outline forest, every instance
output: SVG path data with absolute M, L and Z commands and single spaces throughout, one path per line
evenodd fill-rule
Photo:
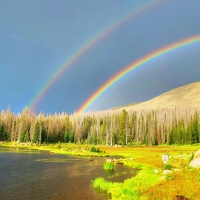
M 128 146 L 137 144 L 152 145 L 169 144 L 167 145 L 177 144 L 179 145 L 200 143 L 200 111 L 198 108 L 184 107 L 175 107 L 170 109 L 144 110 L 127 111 L 124 109 L 119 109 L 103 111 L 99 111 L 84 113 L 80 113 L 76 112 L 70 115 L 65 113 L 45 114 L 41 112 L 36 115 L 29 107 L 25 107 L 21 113 L 17 115 L 11 112 L 10 107 L 5 111 L 0 111 L 0 141 L 30 142 L 39 144 L 44 143 L 59 143 L 57 142 L 90 144 L 99 145 L 124 145 Z

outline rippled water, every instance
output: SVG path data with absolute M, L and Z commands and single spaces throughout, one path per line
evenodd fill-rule
M 91 186 L 91 181 L 98 177 L 103 177 L 111 181 L 121 181 L 133 175 L 129 173 L 130 169 L 121 165 L 117 165 L 116 171 L 109 174 L 103 170 L 103 165 L 105 161 L 105 158 L 87 158 L 64 155 L 50 154 L 47 152 L 42 151 L 18 149 L 4 148 L 0 148 L 0 200 L 7 200 L 11 199 L 18 200 L 74 200 L 101 200 L 109 198 L 104 195 L 105 194 L 97 193 Z M 124 171 L 129 172 L 121 176 L 117 176 Z

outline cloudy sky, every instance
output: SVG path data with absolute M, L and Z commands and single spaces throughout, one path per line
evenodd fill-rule
M 33 107 L 36 113 L 41 111 L 47 113 L 63 112 L 72 113 L 78 110 L 90 96 L 117 73 L 144 56 L 178 41 L 200 35 L 200 1 L 194 0 L 144 0 L 140 1 L 134 0 L 39 0 L 30 1 L 23 0 L 0 0 L 0 7 L 0 110 L 5 110 L 10 106 L 12 112 L 17 113 L 21 112 L 25 106 Z M 174 88 L 200 80 L 200 40 L 181 47 L 153 59 L 134 69 L 113 84 L 88 106 L 86 111 L 101 110 L 131 103 L 145 101 Z

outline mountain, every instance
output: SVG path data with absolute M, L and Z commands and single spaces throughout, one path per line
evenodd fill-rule
M 196 82 L 194 83 L 188 84 L 184 86 L 179 87 L 164 93 L 150 100 L 137 104 L 129 105 L 117 108 L 120 110 L 123 109 L 127 110 L 142 110 L 146 109 L 150 110 L 155 109 L 165 108 L 184 107 L 200 107 L 200 82 Z

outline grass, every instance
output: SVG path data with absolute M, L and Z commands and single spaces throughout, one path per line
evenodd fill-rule
M 130 106 L 124 106 L 120 108 L 122 109 L 126 109 L 127 111 L 130 109 L 136 110 L 140 110 L 144 108 L 148 110 L 153 110 L 160 109 L 163 107 L 168 108 L 172 107 L 173 109 L 175 104 L 177 107 L 181 107 L 191 105 L 191 101 L 192 103 L 192 107 L 195 108 L 195 107 L 198 108 L 199 107 L 200 99 L 200 92 L 199 94 L 200 88 L 200 82 L 196 82 L 194 83 L 188 84 L 174 89 L 160 95 L 154 98 L 142 103 Z M 180 98 L 178 97 L 183 97 L 184 95 L 184 98 Z M 195 98 L 195 102 L 194 100 Z
M 6 143 L 0 145 L 2 146 L 8 146 L 51 151 L 55 153 L 85 156 L 112 156 L 118 159 L 116 160 L 134 169 L 139 169 L 136 176 L 126 180 L 122 183 L 117 183 L 109 182 L 100 177 L 96 179 L 92 182 L 93 187 L 108 194 L 113 200 L 124 200 L 122 199 L 130 200 L 134 199 L 135 200 L 172 200 L 177 195 L 182 195 L 192 200 L 196 200 L 200 199 L 200 170 L 189 168 L 189 164 L 195 152 L 200 149 L 200 145 L 166 146 L 168 145 L 156 146 L 144 146 L 122 147 L 112 147 L 100 146 L 94 147 L 90 145 L 72 144 L 50 144 L 46 145 L 24 144 L 13 143 Z M 169 154 L 169 163 L 166 165 L 163 164 L 162 159 L 163 154 Z M 164 169 L 171 169 L 173 173 L 164 175 L 162 173 Z M 90 152 L 94 151 L 98 148 L 98 152 Z M 58 162 L 57 160 L 53 160 L 54 162 Z M 154 172 L 156 168 L 157 173 Z
M 104 170 L 106 170 L 113 171 L 115 167 L 115 164 L 112 162 L 108 162 L 104 163 Z
M 190 199 L 195 200 L 200 199 L 200 170 L 196 169 L 192 169 L 188 167 L 189 163 L 194 152 L 200 148 L 198 145 L 170 146 L 162 145 L 164 146 L 145 147 L 147 146 L 127 147 L 103 147 L 103 150 L 107 153 L 119 155 L 125 157 L 119 161 L 130 167 L 140 169 L 135 177 L 125 180 L 124 183 L 114 183 L 106 181 L 102 178 L 98 178 L 93 181 L 93 187 L 108 193 L 113 200 L 119 199 L 121 200 L 126 199 L 130 199 L 138 200 L 136 199 L 163 200 L 171 200 L 177 195 L 182 195 Z M 164 165 L 161 158 L 163 154 L 168 154 L 170 158 L 168 165 Z M 174 171 L 170 174 L 163 175 L 162 172 L 165 168 L 166 169 Z M 154 172 L 155 168 L 159 172 L 157 173 Z
M 42 144 L 40 145 L 33 143 L 25 143 L 9 142 L 5 142 L 2 144 L 0 144 L 0 146 L 18 148 L 22 148 L 36 150 L 42 150 L 52 152 L 56 154 L 65 154 L 69 155 L 86 156 L 92 156 L 90 157 L 97 156 L 108 156 L 107 154 L 99 149 L 99 147 L 95 147 L 94 145 L 81 144 L 67 143 L 46 144 Z
M 137 176 L 130 179 L 125 180 L 123 183 L 115 183 L 109 182 L 100 177 L 100 178 L 95 179 L 93 183 L 93 187 L 94 187 L 100 190 L 100 191 L 104 191 L 111 195 L 112 199 L 116 200 L 119 199 L 121 200 L 126 199 L 138 199 L 143 198 L 144 195 L 143 194 L 144 188 L 155 185 L 158 182 L 159 176 L 154 174 L 150 168 L 145 168 L 144 170 L 140 170 L 137 175 Z

